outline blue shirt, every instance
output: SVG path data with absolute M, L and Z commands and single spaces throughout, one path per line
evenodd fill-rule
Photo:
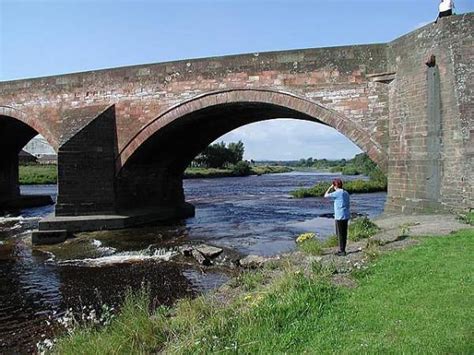
M 339 189 L 327 195 L 334 200 L 334 214 L 336 220 L 346 220 L 350 219 L 350 200 L 349 193 L 343 189 Z

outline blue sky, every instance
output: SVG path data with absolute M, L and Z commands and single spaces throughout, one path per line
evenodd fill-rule
M 437 15 L 437 0 L 261 0 L 175 0 L 171 1 L 149 0 L 60 0 L 0 0 L 0 81 L 51 75 L 104 68 L 221 55 L 354 44 L 387 42 L 434 20 Z M 243 140 L 246 146 L 246 159 L 297 159 L 301 157 L 334 158 L 349 157 L 360 151 L 354 145 L 336 131 L 311 123 L 292 120 L 276 120 L 246 126 L 223 137 L 227 141 Z M 456 0 L 456 13 L 472 12 L 474 8 L 474 0 Z M 281 142 L 275 147 L 274 141 Z

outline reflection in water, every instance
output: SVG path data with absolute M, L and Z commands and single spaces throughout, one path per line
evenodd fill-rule
M 301 232 L 314 231 L 324 238 L 333 233 L 332 207 L 332 203 L 321 198 L 291 199 L 289 191 L 301 186 L 308 187 L 321 180 L 330 181 L 335 174 L 288 173 L 282 174 L 232 178 L 185 180 L 184 185 L 187 200 L 196 206 L 196 216 L 178 224 L 154 226 L 125 230 L 82 233 L 60 245 L 31 248 L 29 231 L 35 227 L 39 218 L 53 212 L 53 206 L 23 210 L 7 220 L 0 218 L 0 352 L 32 352 L 37 341 L 53 335 L 53 329 L 48 323 L 50 318 L 61 316 L 68 307 L 78 310 L 83 306 L 93 305 L 98 310 L 103 302 L 110 306 L 119 305 L 127 289 L 137 290 L 144 285 L 149 288 L 155 304 L 170 304 L 176 299 L 214 288 L 228 280 L 230 270 L 214 269 L 201 270 L 181 258 L 165 261 L 181 244 L 201 241 L 223 247 L 230 247 L 242 254 L 272 255 L 294 249 L 294 239 Z M 376 217 L 382 212 L 386 193 L 352 195 L 352 212 Z M 38 193 L 56 195 L 56 186 L 21 187 L 24 194 Z

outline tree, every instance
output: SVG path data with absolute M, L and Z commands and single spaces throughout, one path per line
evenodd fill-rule
M 243 157 L 244 151 L 244 145 L 240 140 L 236 143 L 229 143 L 228 147 L 225 146 L 227 145 L 223 142 L 215 143 L 210 145 L 201 153 L 197 156 L 191 164 L 193 166 L 198 166 L 212 168 L 223 168 L 229 165 L 234 165 L 241 161 Z
M 243 160 L 244 150 L 244 146 L 243 142 L 239 140 L 237 143 L 229 143 L 228 147 L 227 149 L 231 152 L 229 162 L 232 164 L 236 164 L 241 161 Z

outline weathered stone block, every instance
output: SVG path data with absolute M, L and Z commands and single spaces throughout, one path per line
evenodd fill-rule
M 32 245 L 41 245 L 56 244 L 64 242 L 68 236 L 68 232 L 65 230 L 52 230 L 44 231 L 41 230 L 37 231 L 32 231 Z

